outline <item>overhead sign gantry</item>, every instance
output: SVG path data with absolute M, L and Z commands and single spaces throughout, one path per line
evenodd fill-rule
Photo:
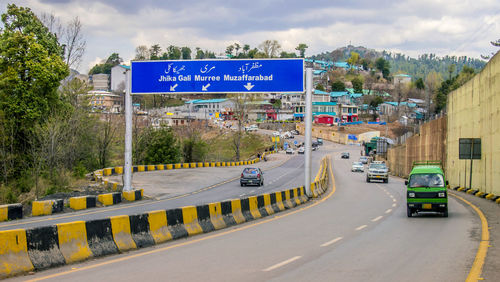
M 244 60 L 233 59 L 229 60 L 181 60 L 159 61 L 132 61 L 131 70 L 127 72 L 127 79 L 125 101 L 125 156 L 123 189 L 127 191 L 131 189 L 132 161 L 132 112 L 131 95 L 142 94 L 172 94 L 193 93 L 197 94 L 210 93 L 304 93 L 304 81 L 306 88 L 306 113 L 310 113 L 305 118 L 306 127 L 305 154 L 305 179 L 306 193 L 310 196 L 311 130 L 312 118 L 311 114 L 312 86 L 312 69 L 308 68 L 304 76 L 304 59 L 250 59 Z

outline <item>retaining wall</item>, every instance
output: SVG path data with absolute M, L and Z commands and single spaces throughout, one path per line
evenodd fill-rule
M 446 117 L 444 117 L 431 121 L 422 125 L 420 129 L 420 133 L 407 139 L 405 144 L 393 147 L 388 150 L 387 157 L 388 164 L 391 174 L 403 177 L 407 177 L 411 171 L 413 161 L 428 160 L 439 160 L 443 161 L 443 167 L 446 167 L 446 145 L 447 123 Z
M 481 159 L 472 161 L 472 188 L 488 194 L 500 195 L 500 149 L 500 53 L 497 53 L 487 64 L 480 73 L 461 87 L 448 95 L 447 111 L 448 115 L 448 132 L 447 147 L 448 163 L 446 168 L 447 176 L 451 186 L 469 187 L 471 160 L 460 160 L 458 155 L 459 151 L 459 138 L 481 138 Z

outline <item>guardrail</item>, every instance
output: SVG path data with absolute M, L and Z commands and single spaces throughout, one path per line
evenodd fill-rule
M 4 231 L 0 231 L 0 279 L 18 274 L 72 263 L 106 255 L 119 253 L 138 248 L 146 247 L 172 240 L 209 232 L 261 218 L 305 203 L 310 200 L 305 193 L 305 187 L 300 187 L 240 199 L 236 199 L 196 206 L 190 206 L 167 210 L 160 210 L 134 215 L 124 215 L 95 220 L 64 223 L 42 227 Z M 327 190 L 329 177 L 328 170 L 330 163 L 329 158 L 325 157 L 322 162 L 315 180 L 311 185 L 314 197 L 318 197 Z

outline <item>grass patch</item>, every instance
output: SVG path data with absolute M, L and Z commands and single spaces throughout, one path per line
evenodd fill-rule
M 235 132 L 224 132 L 206 140 L 210 149 L 206 157 L 206 161 L 235 161 L 236 154 L 234 148 L 233 136 Z M 248 133 L 244 132 L 242 138 L 240 148 L 240 160 L 246 160 L 256 156 L 257 153 L 261 153 L 273 145 L 269 137 L 258 135 L 260 134 Z

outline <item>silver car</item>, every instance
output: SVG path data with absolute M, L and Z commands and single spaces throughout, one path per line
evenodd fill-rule
M 353 172 L 364 172 L 364 165 L 360 162 L 353 162 L 351 170 Z
M 263 172 L 260 168 L 252 168 L 248 167 L 243 170 L 243 171 L 240 178 L 240 184 L 241 186 L 254 185 L 260 186 L 264 185 L 264 181 Z

